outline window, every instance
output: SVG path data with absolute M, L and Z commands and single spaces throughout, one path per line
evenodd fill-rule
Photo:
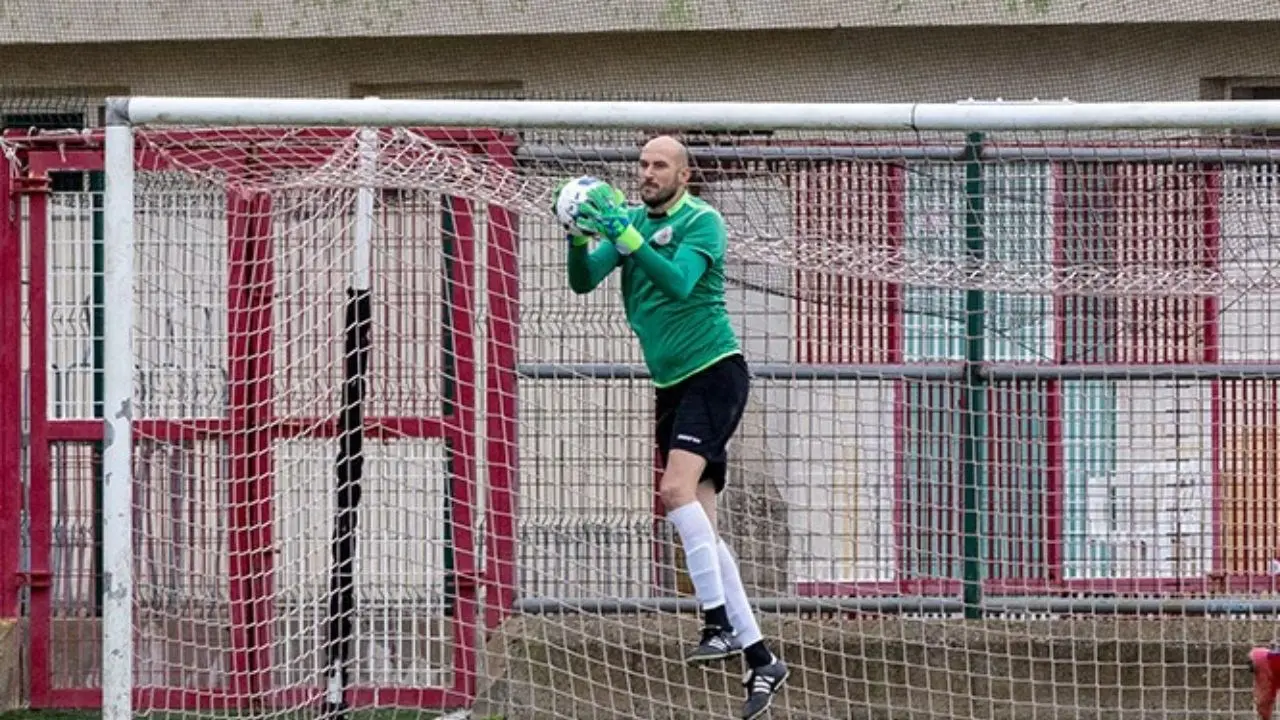
M 24 132 L 57 131 L 80 131 L 92 125 L 89 121 L 89 112 L 71 112 L 55 111 L 47 112 L 27 111 L 0 114 L 0 122 L 3 126 L 3 130 L 16 130 Z M 50 189 L 54 192 L 84 192 L 88 186 L 87 173 L 77 172 L 50 172 Z M 98 124 L 104 123 L 105 105 L 98 107 Z
M 350 87 L 350 94 L 353 98 L 376 97 L 384 99 L 524 99 L 523 82 L 516 80 L 459 80 L 461 81 L 421 82 L 354 83 Z
M 1235 78 L 1208 78 L 1201 82 L 1201 98 L 1208 100 L 1280 100 L 1280 77 L 1237 77 Z M 1232 142 L 1237 145 L 1272 145 L 1280 143 L 1280 127 L 1261 127 L 1234 131 L 1230 134 Z
M 21 112 L 17 113 L 5 113 L 0 120 L 3 124 L 3 129 L 30 130 L 81 130 L 89 125 L 84 112 L 51 112 L 47 113 L 33 112 Z

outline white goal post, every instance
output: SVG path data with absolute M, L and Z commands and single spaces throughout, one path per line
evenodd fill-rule
M 1187 129 L 1219 129 L 1269 127 L 1275 120 L 1280 101 L 1187 101 L 1082 103 L 1063 101 L 965 101 L 954 103 L 773 103 L 486 100 L 174 98 L 140 97 L 108 99 L 108 123 L 243 127 L 254 126 L 417 126 L 535 128 L 539 127 L 632 129 L 643 127 L 677 127 L 688 130 L 749 130 L 762 128 L 784 130 L 909 130 L 924 131 Z
M 105 280 L 104 381 L 102 689 L 105 720 L 131 720 L 135 715 L 135 478 L 134 474 L 139 277 L 136 191 L 141 131 L 172 132 L 176 129 L 339 128 L 365 129 L 434 128 L 525 130 L 606 130 L 639 134 L 661 129 L 715 133 L 762 131 L 793 134 L 797 142 L 826 133 L 862 134 L 867 143 L 850 142 L 852 157 L 910 157 L 929 153 L 935 138 L 939 155 L 963 163 L 967 133 L 1000 133 L 1030 139 L 1025 145 L 992 143 L 983 147 L 995 163 L 1018 157 L 1123 159 L 1127 157 L 1182 158 L 1174 162 L 1271 162 L 1272 150 L 1228 141 L 1232 132 L 1280 126 L 1280 101 L 1166 102 L 983 102 L 874 104 L 838 103 L 586 102 L 552 101 L 116 97 L 108 99 L 105 135 Z M 862 281 L 880 274 L 903 284 L 1027 294 L 1141 298 L 1153 294 L 1197 298 L 1229 290 L 1262 295 L 1280 290 L 1277 280 L 1193 267 L 1149 271 L 1082 260 L 1023 259 L 1006 253 L 977 254 L 885 260 L 875 249 L 849 250 L 816 230 L 804 252 L 784 234 L 746 229 L 737 242 L 743 266 L 774 283 L 772 272 L 824 271 Z M 434 192 L 456 187 L 460 195 L 519 212 L 540 212 L 554 177 L 486 174 L 496 170 L 423 152 L 420 146 L 396 159 L 396 176 L 382 185 L 428 183 Z M 850 378 L 932 372 L 953 379 L 957 393 L 987 407 L 968 383 L 965 367 L 979 363 L 968 352 L 986 352 L 982 369 L 1013 381 L 1040 377 L 1006 365 L 1020 359 L 989 347 L 975 350 L 969 333 L 954 358 L 920 353 L 922 371 L 890 369 L 911 362 L 902 353 L 859 364 L 834 357 L 810 363 L 835 378 L 845 371 Z M 1235 358 L 1207 354 L 1194 360 L 1159 358 L 1151 363 L 1168 376 L 1272 378 L 1280 375 L 1267 359 L 1242 354 Z M 978 565 L 978 509 L 967 500 L 964 534 L 974 542 L 953 558 L 965 608 L 980 603 L 985 582 L 968 573 Z M 1145 361 L 1119 356 L 1105 367 L 1073 370 L 1070 357 L 1041 358 L 1044 377 L 1138 377 Z M 892 145 L 905 136 L 921 139 L 898 155 L 872 148 L 879 137 Z M 372 193 L 361 194 L 357 225 L 370 225 Z M 372 173 L 357 163 L 350 168 L 323 166 L 323 172 Z M 364 161 L 379 152 L 362 143 L 356 156 Z M 1133 142 L 1124 148 L 1107 140 L 1119 135 Z M 770 262 L 777 257 L 774 270 L 750 269 Z M 439 161 L 429 172 L 413 164 Z M 367 266 L 369 249 L 355 251 Z M 1225 364 L 1232 359 L 1240 362 L 1238 372 Z M 201 180 L 218 183 L 216 171 Z M 1199 614 L 1218 612 L 1206 604 Z M 1174 364 L 1192 362 L 1183 372 Z

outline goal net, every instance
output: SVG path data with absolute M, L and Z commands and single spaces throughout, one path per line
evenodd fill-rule
M 589 173 L 635 195 L 638 148 L 657 132 L 672 132 L 692 149 L 694 191 L 727 219 L 727 303 L 755 377 L 718 516 L 770 643 L 794 670 L 772 718 L 1127 718 L 1236 716 L 1251 706 L 1239 667 L 1251 645 L 1270 643 L 1274 563 L 1280 542 L 1274 468 L 1280 432 L 1276 265 L 1280 258 L 1280 156 L 1239 131 L 1280 113 L 1275 103 L 1197 105 L 701 106 L 643 104 L 327 101 L 286 103 L 133 99 L 107 131 L 107 298 L 104 683 L 105 716 L 368 717 L 430 717 L 638 719 L 738 717 L 739 661 L 701 670 L 680 663 L 700 626 L 681 551 L 656 497 L 652 387 L 620 306 L 616 276 L 588 296 L 567 287 L 565 237 L 548 210 L 556 181 Z

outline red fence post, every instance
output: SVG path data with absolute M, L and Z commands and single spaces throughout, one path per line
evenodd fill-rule
M 1209 560 L 1209 573 L 1211 578 L 1219 576 L 1225 570 L 1223 560 L 1223 471 L 1223 417 L 1222 378 L 1216 378 L 1211 381 L 1210 398 L 1212 498 L 1211 521 L 1211 556 Z M 1203 205 L 1201 219 L 1202 262 L 1205 270 L 1214 273 L 1221 271 L 1221 231 L 1222 177 L 1225 167 L 1221 164 L 1209 164 L 1201 167 L 1202 177 L 1199 191 Z M 1202 322 L 1202 361 L 1207 364 L 1221 363 L 1220 339 L 1221 297 L 1216 294 L 1207 294 L 1203 297 Z M 1263 572 L 1262 589 L 1270 589 L 1274 586 Z
M 21 257 L 21 234 L 18 206 L 11 175 L 12 165 L 8 156 L 0 153 L 0 202 L 4 203 L 0 216 L 0 336 L 7 339 L 0 351 L 0 619 L 18 617 L 21 515 L 23 502 L 21 468 L 22 436 L 22 390 L 21 363 L 22 343 L 17 341 L 22 335 Z
M 273 355 L 272 338 L 272 242 L 269 197 L 228 193 L 228 376 L 231 430 L 228 445 L 230 457 L 228 532 L 233 659 L 232 692 L 245 698 L 259 698 L 270 690 L 272 607 L 271 576 L 273 553 L 271 544 L 273 461 L 270 432 L 273 412 L 271 392 Z
M 442 198 L 442 211 L 447 218 L 446 240 L 452 254 L 442 258 L 448 271 L 445 278 L 445 309 L 451 342 L 451 361 L 446 357 L 446 374 L 451 363 L 455 389 L 451 411 L 445 418 L 447 435 L 452 443 L 450 520 L 454 560 L 456 602 L 454 620 L 454 692 L 469 701 L 475 694 L 477 683 L 476 673 L 478 597 L 480 588 L 476 548 L 477 449 L 476 434 L 476 358 L 474 324 L 475 302 L 475 235 L 474 213 L 469 201 L 459 197 Z
M 31 319 L 29 333 L 29 362 L 30 374 L 28 398 L 30 417 L 29 434 L 29 483 L 27 511 L 29 519 L 30 566 L 26 578 L 30 586 L 28 666 L 30 702 L 33 707 L 49 707 L 52 703 L 52 683 L 50 659 L 52 638 L 52 595 L 49 581 L 52 540 L 52 476 L 48 410 L 48 282 L 47 271 L 48 217 L 48 171 L 42 170 L 27 177 L 22 190 L 28 194 L 28 262 L 30 267 L 27 310 Z
M 516 554 L 517 520 L 516 486 L 517 482 L 517 363 L 519 286 L 517 216 L 502 207 L 490 207 L 489 214 L 487 260 L 487 290 L 489 297 L 486 392 L 488 487 L 486 547 L 486 625 L 490 630 L 501 623 L 512 610 L 517 591 L 517 561 Z M 487 147 L 489 158 L 502 167 L 513 168 L 516 160 L 507 142 L 498 140 Z

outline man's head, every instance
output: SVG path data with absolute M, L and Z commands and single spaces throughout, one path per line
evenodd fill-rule
M 651 210 L 662 210 L 685 189 L 690 177 L 689 154 L 685 146 L 670 136 L 663 135 L 653 138 L 642 148 L 639 165 L 641 199 Z

